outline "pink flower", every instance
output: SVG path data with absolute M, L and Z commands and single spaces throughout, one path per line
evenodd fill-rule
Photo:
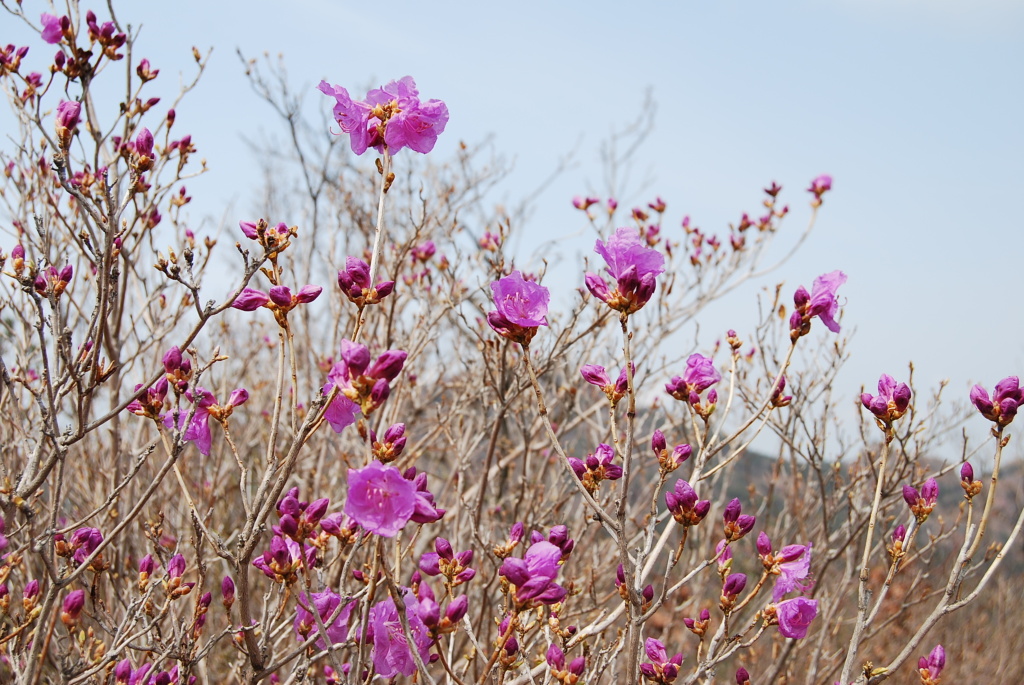
M 386 537 L 394 537 L 409 521 L 416 509 L 416 485 L 405 479 L 396 467 L 384 465 L 375 460 L 362 469 L 350 469 L 348 473 L 348 498 L 343 511 L 367 531 Z
M 809 599 L 802 597 L 797 597 L 776 604 L 776 610 L 779 626 L 779 631 L 784 637 L 798 639 L 805 637 L 811 623 L 817 614 L 817 600 Z
M 678 675 L 683 659 L 682 653 L 677 653 L 669 659 L 665 646 L 661 641 L 654 638 L 647 638 L 645 645 L 645 653 L 651 663 L 641 663 L 640 668 L 644 676 L 653 682 L 662 683 L 672 683 Z
M 57 44 L 62 40 L 63 34 L 63 24 L 64 18 L 51 15 L 46 13 L 42 13 L 41 18 L 42 27 L 41 36 L 44 41 L 50 44 Z
M 890 424 L 904 415 L 908 408 L 912 390 L 904 383 L 898 383 L 890 376 L 883 373 L 878 383 L 878 395 L 874 396 L 865 392 L 861 396 L 862 405 L 882 421 Z
M 721 374 L 715 368 L 711 359 L 700 354 L 692 354 L 687 361 L 687 367 L 682 376 L 673 377 L 666 387 L 666 391 L 674 397 L 683 401 L 689 401 L 691 393 L 699 394 L 721 380 Z
M 304 640 L 312 633 L 319 633 L 317 622 L 311 610 L 315 608 L 326 628 L 326 633 L 332 644 L 336 644 L 346 641 L 348 634 L 348 622 L 351 614 L 356 605 L 356 601 L 349 601 L 333 621 L 328 620 L 342 602 L 342 598 L 329 588 L 321 592 L 312 594 L 313 606 L 311 607 L 306 592 L 300 595 L 294 622 L 294 628 L 299 640 Z M 322 637 L 315 642 L 317 649 L 325 649 L 326 645 Z
M 186 390 L 186 398 L 195 404 L 195 410 L 187 427 L 184 425 L 188 417 L 188 410 L 183 409 L 178 412 L 178 430 L 184 429 L 183 440 L 194 442 L 197 448 L 204 456 L 209 456 L 212 444 L 212 438 L 209 422 L 211 416 L 221 421 L 225 421 L 232 413 L 235 407 L 245 403 L 248 398 L 248 392 L 243 388 L 236 389 L 231 395 L 227 404 L 222 406 L 217 404 L 217 400 L 212 393 L 198 386 L 194 392 Z M 165 413 L 163 420 L 165 427 L 174 428 L 174 411 Z
M 380 282 L 373 286 L 370 281 L 369 266 L 365 261 L 358 258 L 349 256 L 346 260 L 346 268 L 338 271 L 338 283 L 339 287 L 348 299 L 358 306 L 364 306 L 368 304 L 377 304 L 394 290 L 395 281 Z
M 322 81 L 317 88 L 323 93 L 335 98 L 334 116 L 342 131 L 349 134 L 352 151 L 359 156 L 371 146 L 383 154 L 385 146 L 392 156 L 405 147 L 421 153 L 428 153 L 433 149 L 439 134 L 444 131 L 449 117 L 448 109 L 442 101 L 434 99 L 421 102 L 415 82 L 410 75 L 369 92 L 365 101 L 353 100 L 345 88 Z
M 593 295 L 604 301 L 614 310 L 629 314 L 639 310 L 648 302 L 656 287 L 656 277 L 664 272 L 664 257 L 656 250 L 648 247 L 635 228 L 623 227 L 605 242 L 598 240 L 594 250 L 605 259 L 607 265 L 606 270 L 615 282 L 615 286 L 610 289 L 602 276 L 589 272 L 585 276 L 586 285 Z
M 840 326 L 835 320 L 839 305 L 836 292 L 839 287 L 846 282 L 847 276 L 841 271 L 837 270 L 817 277 L 813 283 L 810 295 L 801 285 L 794 294 L 795 309 L 790 321 L 792 331 L 791 336 L 799 337 L 809 332 L 810 320 L 816 315 L 828 329 L 837 334 L 840 330 Z
M 557 546 L 545 540 L 541 540 L 532 544 L 522 559 L 513 557 L 506 558 L 499 570 L 499 574 L 503 576 L 516 588 L 515 601 L 523 607 L 532 607 L 541 604 L 553 604 L 562 600 L 568 592 L 555 582 L 559 568 L 559 563 L 562 557 L 562 550 Z
M 346 339 L 342 341 L 340 360 L 333 365 L 328 375 L 328 381 L 322 389 L 323 394 L 328 395 L 336 385 L 341 392 L 327 409 L 326 417 L 337 433 L 353 422 L 360 411 L 367 416 L 385 402 L 390 394 L 390 383 L 394 381 L 404 366 L 408 354 L 401 350 L 386 350 L 371 366 L 369 350 L 365 346 Z
M 920 657 L 918 664 L 918 670 L 923 682 L 937 683 L 944 668 L 946 659 L 945 651 L 942 645 L 938 643 L 928 657 Z
M 370 608 L 367 640 L 373 644 L 372 657 L 377 676 L 384 678 L 391 678 L 400 674 L 411 677 L 416 671 L 416 664 L 402 626 L 393 598 L 390 597 Z M 424 663 L 428 661 L 431 641 L 426 626 L 422 620 L 420 602 L 410 590 L 406 589 L 403 596 L 408 622 L 415 647 Z
M 518 269 L 508 276 L 490 283 L 496 310 L 488 313 L 487 318 L 489 325 L 502 336 L 525 345 L 529 343 L 539 326 L 547 326 L 546 316 L 550 297 L 548 289 L 541 285 L 524 279 Z
M 811 585 L 802 585 L 799 581 L 806 579 L 810 572 L 811 542 L 807 546 L 799 545 L 790 545 L 783 548 L 777 556 L 784 560 L 777 565 L 780 572 L 773 589 L 772 601 L 777 602 L 786 594 L 796 589 L 807 591 Z
M 812 180 L 811 184 L 807 190 L 815 195 L 817 199 L 820 199 L 823 194 L 831 189 L 833 180 L 831 176 L 827 174 L 822 174 Z
M 593 454 L 589 454 L 583 461 L 572 456 L 568 460 L 571 468 L 587 490 L 592 494 L 596 492 L 603 480 L 616 480 L 622 477 L 623 472 L 622 467 L 612 463 L 614 456 L 614 451 L 611 446 L 601 443 Z
M 984 417 L 1002 427 L 1008 425 L 1013 419 L 1017 412 L 1020 405 L 1024 403 L 1024 390 L 1020 387 L 1018 377 L 1012 376 L 1003 379 L 996 384 L 992 398 L 990 398 L 986 390 L 980 385 L 975 385 L 970 392 L 970 400 Z

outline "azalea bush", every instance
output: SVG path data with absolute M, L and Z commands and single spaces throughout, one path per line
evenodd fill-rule
M 350 88 L 321 81 L 316 94 L 327 122 L 310 123 L 274 63 L 248 62 L 251 85 L 283 116 L 295 154 L 279 155 L 260 210 L 214 232 L 191 224 L 187 184 L 207 168 L 175 107 L 193 87 L 161 91 L 160 70 L 109 7 L 81 8 L 72 0 L 66 14 L 28 15 L 21 4 L 1 3 L 39 37 L 0 50 L 0 78 L 19 126 L 3 149 L 2 397 L 0 495 L 0 682 L 158 684 L 207 682 L 636 683 L 878 683 L 893 677 L 933 685 L 969 658 L 970 607 L 997 604 L 1024 517 L 999 474 L 1023 391 L 1014 376 L 970 391 L 971 417 L 885 373 L 858 399 L 832 396 L 832 382 L 848 351 L 842 328 L 843 295 L 847 274 L 830 264 L 807 274 L 808 287 L 777 284 L 711 341 L 685 342 L 702 313 L 743 282 L 767 279 L 772 241 L 801 242 L 833 188 L 826 174 L 794 194 L 771 182 L 753 215 L 745 213 L 720 237 L 685 217 L 670 227 L 668 202 L 650 197 L 628 212 L 614 198 L 576 197 L 579 222 L 593 232 L 593 252 L 550 273 L 545 260 L 506 249 L 516 218 L 482 199 L 501 175 L 469 145 L 448 161 L 433 158 L 438 137 L 454 135 L 445 102 L 424 97 L 408 75 L 356 96 Z M 964 420 L 989 424 L 992 439 L 943 460 L 942 440 Z M 833 417 L 854 399 L 863 409 L 857 442 L 831 437 Z M 1007 677 L 1006 669 L 974 658 L 973 677 Z M 792 236 L 787 202 L 798 202 L 808 228 Z M 194 51 L 196 80 L 209 56 Z

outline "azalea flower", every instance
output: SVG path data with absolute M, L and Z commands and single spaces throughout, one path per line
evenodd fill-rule
M 664 256 L 655 249 L 649 248 L 636 229 L 625 227 L 618 229 L 615 234 L 606 241 L 596 241 L 595 250 L 607 262 L 606 270 L 614 281 L 612 288 L 598 273 L 586 272 L 585 283 L 592 294 L 606 303 L 612 309 L 627 315 L 637 311 L 647 303 L 655 291 L 657 276 L 664 272 Z
M 421 102 L 413 77 L 406 76 L 369 92 L 365 101 L 353 100 L 345 88 L 321 81 L 317 89 L 335 99 L 334 116 L 343 133 L 349 133 L 352 151 L 359 156 L 372 146 L 382 154 L 386 149 L 392 156 L 407 147 L 417 152 L 427 153 L 432 150 L 440 133 L 444 131 L 449 118 L 448 110 L 444 102 L 434 99 Z
M 559 568 L 559 563 L 562 558 L 562 549 L 543 539 L 532 544 L 522 559 L 513 557 L 506 558 L 499 570 L 499 574 L 504 577 L 516 588 L 514 596 L 517 604 L 525 608 L 545 604 L 549 605 L 561 601 L 567 594 L 567 590 L 555 582 Z
M 795 309 L 790 319 L 791 336 L 794 340 L 809 332 L 811 318 L 818 317 L 827 328 L 837 334 L 841 329 L 835 319 L 839 305 L 836 292 L 840 286 L 846 282 L 847 276 L 841 271 L 837 270 L 820 276 L 814 280 L 810 294 L 801 285 L 794 294 Z
M 488 323 L 499 335 L 524 345 L 529 345 L 539 326 L 548 326 L 546 318 L 550 296 L 548 289 L 537 283 L 525 280 L 517 269 L 508 276 L 490 283 L 496 310 L 488 313 L 487 318 Z
M 349 629 L 348 622 L 352 612 L 356 605 L 356 601 L 349 601 L 333 621 L 328 621 L 343 600 L 339 595 L 329 588 L 321 592 L 312 594 L 312 607 L 309 602 L 309 598 L 305 592 L 300 595 L 294 622 L 294 628 L 299 640 L 305 640 L 311 632 L 319 632 L 317 622 L 311 609 L 315 608 L 326 628 L 326 634 L 333 644 L 344 642 L 347 638 Z M 322 637 L 315 642 L 317 649 L 326 649 L 326 645 Z
M 391 678 L 401 674 L 408 677 L 416 673 L 416 664 L 400 620 L 393 597 L 390 597 L 370 608 L 367 639 L 372 645 L 372 658 L 377 676 L 384 678 Z M 410 590 L 404 589 L 403 599 L 406 609 L 406 614 L 414 644 L 423 662 L 428 661 L 431 641 L 426 626 L 422 620 L 420 602 Z
M 344 512 L 368 531 L 386 537 L 394 537 L 409 521 L 416 509 L 416 485 L 402 476 L 398 469 L 375 460 L 362 469 L 350 469 L 348 473 L 348 495 Z
M 811 623 L 817 614 L 818 601 L 801 597 L 797 597 L 776 604 L 776 611 L 780 633 L 785 637 L 797 639 L 805 637 Z

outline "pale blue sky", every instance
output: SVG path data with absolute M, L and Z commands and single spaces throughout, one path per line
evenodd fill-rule
M 949 377 L 952 391 L 965 398 L 970 381 L 990 385 L 1003 376 L 1024 372 L 1024 322 L 1019 299 L 1024 238 L 1017 212 L 1024 185 L 1024 3 L 999 0 L 870 0 L 747 2 L 514 2 L 355 3 L 320 0 L 225 2 L 120 2 L 120 20 L 144 25 L 140 52 L 160 68 L 165 93 L 191 64 L 190 47 L 216 47 L 208 75 L 178 113 L 177 131 L 189 130 L 212 172 L 193 183 L 196 207 L 218 218 L 229 201 L 241 218 L 252 204 L 258 172 L 242 139 L 274 124 L 269 112 L 249 90 L 234 51 L 284 53 L 295 88 L 310 87 L 309 106 L 329 107 L 328 100 L 311 89 L 322 78 L 351 88 L 412 74 L 424 96 L 446 100 L 452 118 L 435 154 L 445 155 L 461 140 L 474 143 L 493 133 L 497 150 L 515 158 L 515 170 L 501 191 L 511 201 L 535 188 L 565 154 L 575 149 L 578 166 L 561 175 L 543 195 L 519 246 L 522 258 L 539 236 L 578 234 L 583 226 L 569 202 L 573 195 L 602 189 L 597 147 L 612 129 L 635 118 L 649 88 L 658 107 L 654 131 L 637 154 L 636 177 L 653 179 L 646 191 L 621 199 L 629 207 L 661 194 L 668 202 L 666 229 L 672 234 L 684 213 L 707 231 L 727 234 L 726 223 L 759 208 L 761 186 L 777 179 L 794 210 L 787 229 L 797 234 L 807 216 L 803 188 L 818 173 L 831 173 L 836 181 L 812 238 L 788 265 L 759 285 L 785 280 L 789 289 L 839 267 L 850 275 L 843 289 L 845 331 L 855 329 L 852 361 L 837 391 L 855 397 L 861 384 L 873 385 L 882 371 L 903 378 L 908 360 L 916 362 L 919 380 L 929 386 Z M 756 318 L 752 289 L 731 298 L 703 324 L 708 344 L 725 328 L 750 329 Z M 34 69 L 51 48 L 36 42 L 28 60 Z M 589 254 L 593 237 L 570 244 Z

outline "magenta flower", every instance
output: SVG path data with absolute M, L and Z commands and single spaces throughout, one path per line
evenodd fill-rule
M 548 289 L 540 284 L 525 280 L 517 269 L 509 275 L 491 283 L 491 288 L 496 310 L 488 313 L 487 318 L 489 324 L 499 335 L 524 345 L 529 345 L 539 326 L 548 326 L 546 318 L 550 296 Z
M 268 577 L 277 582 L 290 585 L 297 580 L 299 571 L 304 563 L 309 568 L 316 566 L 316 559 L 317 549 L 310 545 L 301 545 L 293 539 L 285 536 L 276 525 L 274 534 L 269 547 L 262 556 L 258 556 L 252 561 L 252 565 L 259 569 Z
M 319 633 L 317 622 L 311 609 L 315 608 L 326 628 L 326 634 L 333 644 L 343 643 L 347 638 L 349 628 L 348 623 L 352 612 L 356 605 L 355 601 L 349 601 L 333 621 L 328 621 L 343 600 L 338 594 L 328 588 L 321 592 L 312 594 L 313 602 L 313 607 L 310 607 L 307 594 L 303 592 L 299 597 L 294 624 L 294 628 L 299 640 L 304 640 L 312 633 Z M 321 636 L 315 643 L 318 649 L 326 649 L 326 644 Z
M 541 604 L 554 604 L 562 600 L 567 594 L 567 590 L 555 582 L 559 568 L 559 563 L 562 557 L 562 549 L 547 541 L 542 540 L 532 544 L 522 559 L 514 557 L 506 558 L 499 570 L 499 574 L 505 577 L 515 588 L 515 601 L 523 608 L 534 607 Z
M 776 604 L 776 611 L 780 634 L 787 638 L 800 639 L 805 637 L 811 623 L 817 614 L 817 600 L 809 599 L 802 597 L 797 597 Z
M 698 501 L 697 494 L 687 481 L 680 479 L 675 482 L 674 489 L 665 493 L 666 506 L 676 521 L 684 526 L 697 525 L 705 518 L 710 509 L 710 500 Z
M 1024 403 L 1024 390 L 1020 387 L 1018 377 L 1012 376 L 1003 379 L 996 384 L 992 398 L 990 398 L 986 390 L 980 385 L 975 385 L 970 392 L 970 399 L 984 417 L 1002 427 L 1008 425 L 1013 419 L 1017 412 L 1020 405 Z
M 53 296 L 58 297 L 64 292 L 73 276 L 73 266 L 67 265 L 59 271 L 54 265 L 39 271 L 33 283 L 33 287 L 38 294 L 44 297 Z
M 565 661 L 565 655 L 562 649 L 556 644 L 552 643 L 549 648 L 546 654 L 546 660 L 551 671 L 551 674 L 557 682 L 566 683 L 575 683 L 582 675 L 585 670 L 586 664 L 585 656 L 579 656 L 574 659 L 567 665 Z
M 233 391 L 226 405 L 218 405 L 214 394 L 198 386 L 194 392 L 190 390 L 186 391 L 186 398 L 195 404 L 195 409 L 191 420 L 185 428 L 185 422 L 188 418 L 188 410 L 181 410 L 178 414 L 178 430 L 184 429 L 183 440 L 194 443 L 202 455 L 209 456 L 212 444 L 212 436 L 209 424 L 210 416 L 223 423 L 231 415 L 235 407 L 245 403 L 248 398 L 247 390 L 240 388 Z M 165 413 L 163 420 L 165 427 L 170 429 L 174 428 L 174 411 Z
M 65 598 L 62 605 L 61 621 L 66 625 L 71 626 L 75 624 L 80 616 L 85 604 L 85 591 L 81 589 L 70 592 Z
M 723 517 L 726 540 L 730 542 L 739 540 L 752 530 L 756 520 L 753 515 L 741 515 L 741 504 L 738 498 L 734 498 L 727 505 L 723 513 Z
M 671 683 L 677 678 L 683 659 L 682 653 L 677 653 L 670 658 L 664 645 L 661 641 L 654 638 L 647 638 L 645 645 L 645 653 L 651 663 L 641 663 L 640 668 L 644 676 L 655 683 Z
M 918 670 L 923 682 L 932 683 L 938 683 L 941 673 L 944 668 L 946 659 L 945 651 L 942 645 L 938 643 L 931 652 L 928 657 L 920 657 L 918 664 Z
M 328 375 L 328 381 L 322 389 L 323 394 L 328 395 L 336 385 L 340 392 L 327 410 L 325 416 L 336 432 L 353 423 L 357 414 L 361 412 L 367 416 L 384 403 L 390 395 L 390 384 L 402 370 L 408 354 L 400 350 L 388 350 L 381 354 L 372 365 L 369 351 L 365 346 L 346 340 L 342 340 L 340 360 L 333 365 Z
M 410 467 L 401 475 L 408 481 L 412 482 L 415 488 L 414 511 L 410 518 L 411 522 L 423 524 L 436 522 L 444 516 L 447 511 L 436 507 L 434 497 L 427 487 L 427 475 L 424 471 L 417 473 L 416 467 Z
M 58 105 L 56 110 L 55 129 L 59 146 L 65 150 L 69 147 L 75 129 L 79 123 L 82 106 L 80 102 L 74 101 L 62 101 Z
M 616 480 L 622 477 L 623 472 L 622 467 L 612 463 L 614 456 L 614 451 L 612 447 L 606 444 L 600 444 L 593 454 L 588 455 L 584 461 L 573 457 L 568 458 L 569 465 L 588 491 L 593 494 L 599 489 L 600 483 L 604 480 Z
M 811 542 L 806 545 L 788 545 L 781 550 L 777 556 L 779 575 L 773 588 L 772 601 L 777 602 L 788 593 L 796 589 L 805 592 L 811 588 L 810 584 L 802 585 L 799 581 L 804 580 L 810 574 L 811 548 Z
M 674 376 L 666 386 L 666 391 L 676 399 L 691 402 L 694 395 L 698 395 L 721 380 L 721 375 L 715 368 L 711 359 L 696 352 L 688 358 L 686 363 L 687 367 L 682 376 Z
M 456 554 L 450 544 L 446 539 L 438 537 L 435 541 L 435 553 L 426 553 L 420 558 L 419 567 L 422 572 L 431 576 L 443 575 L 452 586 L 458 585 L 469 581 L 476 575 L 476 571 L 468 566 L 472 563 L 473 555 L 473 550 L 468 550 Z
M 836 294 L 837 289 L 846 282 L 847 276 L 841 271 L 837 270 L 817 277 L 813 283 L 810 295 L 801 285 L 794 294 L 795 309 L 790 320 L 791 338 L 795 339 L 809 332 L 811 319 L 817 316 L 828 329 L 836 333 L 840 332 L 840 327 L 835 318 L 838 312 L 839 303 Z
M 76 564 L 81 565 L 89 555 L 90 556 L 103 541 L 103 537 L 100 531 L 95 528 L 78 528 L 72 535 L 70 541 L 70 549 L 73 550 L 73 558 Z
M 368 304 L 376 304 L 393 292 L 395 281 L 388 281 L 372 284 L 370 280 L 369 265 L 361 259 L 349 256 L 346 260 L 346 268 L 338 271 L 337 279 L 339 287 L 349 300 L 358 306 L 362 307 Z
M 40 34 L 42 39 L 49 44 L 57 44 L 62 40 L 63 34 L 63 28 L 62 23 L 67 19 L 44 13 L 41 16 L 42 30 Z
M 811 184 L 807 190 L 815 195 L 819 201 L 821 197 L 825 192 L 831 191 L 833 179 L 829 174 L 822 174 L 812 180 Z
M 580 372 L 585 381 L 600 388 L 614 405 L 626 395 L 628 388 L 627 368 L 623 367 L 615 381 L 612 382 L 604 366 L 589 364 L 581 367 Z M 635 373 L 635 364 L 631 364 Z
M 933 478 L 929 478 L 921 487 L 920 491 L 910 485 L 903 485 L 903 496 L 911 511 L 915 516 L 919 523 L 923 523 L 928 517 L 933 510 L 937 503 L 938 489 L 937 481 Z
M 449 116 L 448 109 L 442 101 L 434 99 L 421 102 L 415 82 L 410 75 L 369 92 L 365 101 L 353 100 L 345 88 L 331 85 L 322 80 L 317 89 L 335 99 L 334 116 L 342 131 L 349 134 L 352 151 L 359 156 L 370 146 L 382 154 L 386 148 L 392 156 L 405 147 L 425 154 L 432 150 L 440 133 L 444 132 Z
M 390 597 L 370 608 L 367 640 L 373 644 L 372 654 L 376 675 L 382 678 L 392 678 L 400 674 L 411 677 L 416 671 L 416 664 L 402 626 L 393 598 Z M 429 660 L 429 647 L 431 643 L 427 628 L 422 619 L 420 604 L 414 593 L 406 588 L 403 598 L 406 608 L 406 613 L 415 647 L 424 663 Z
M 861 398 L 862 404 L 883 423 L 890 424 L 904 415 L 908 408 L 911 396 L 911 389 L 904 383 L 897 384 L 892 377 L 883 373 L 878 383 L 878 395 L 874 396 L 868 393 L 862 393 Z
M 409 521 L 416 509 L 416 485 L 405 479 L 396 467 L 384 465 L 375 460 L 362 469 L 350 469 L 348 473 L 348 498 L 343 511 L 367 531 L 386 537 L 394 537 Z
M 656 277 L 664 272 L 664 257 L 659 251 L 648 247 L 635 228 L 623 227 L 605 242 L 598 240 L 594 250 L 605 259 L 606 269 L 616 284 L 610 289 L 605 279 L 589 271 L 585 276 L 586 285 L 593 295 L 607 303 L 609 307 L 625 314 L 636 312 L 648 302 L 656 287 Z
M 271 310 L 279 324 L 284 326 L 288 312 L 300 304 L 305 304 L 316 300 L 322 292 L 322 287 L 315 285 L 305 285 L 293 294 L 289 287 L 280 285 L 271 288 L 268 293 L 250 288 L 246 288 L 239 292 L 231 304 L 233 308 L 245 311 L 253 311 L 264 306 Z

